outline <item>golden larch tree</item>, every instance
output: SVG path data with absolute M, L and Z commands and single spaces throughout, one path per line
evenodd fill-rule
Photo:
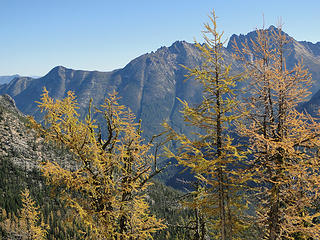
M 246 113 L 243 122 L 238 126 L 239 134 L 249 140 L 249 147 L 252 153 L 251 160 L 247 163 L 250 167 L 249 175 L 255 179 L 256 184 L 253 192 L 256 194 L 257 216 L 262 232 L 261 239 L 275 240 L 280 239 L 320 239 L 319 213 L 315 211 L 314 201 L 319 197 L 319 158 L 318 151 L 320 144 L 320 128 L 315 119 L 305 112 L 299 112 L 295 109 L 309 94 L 308 90 L 311 85 L 311 76 L 308 71 L 303 65 L 302 60 L 289 70 L 286 64 L 286 49 L 290 41 L 280 27 L 276 28 L 262 29 L 256 31 L 256 37 L 239 46 L 235 41 L 235 58 L 243 63 L 248 80 L 247 96 L 242 105 L 242 112 Z
M 25 189 L 21 194 L 22 207 L 20 211 L 18 211 L 18 218 L 14 213 L 7 214 L 5 210 L 2 210 L 2 216 L 3 220 L 0 224 L 2 228 L 6 233 L 9 239 L 35 240 L 45 240 L 47 235 L 47 230 L 50 228 L 43 222 L 43 218 L 35 201 L 31 198 L 29 190 Z
M 42 240 L 46 239 L 47 231 L 48 227 L 43 221 L 43 217 L 41 217 L 39 210 L 39 208 L 31 197 L 28 189 L 25 189 L 21 194 L 23 206 L 20 212 L 19 223 L 19 228 L 22 233 L 22 239 L 33 240 Z
M 118 104 L 118 98 L 114 91 L 96 111 L 105 119 L 107 132 L 105 140 L 101 135 L 96 121 L 92 117 L 90 102 L 89 112 L 84 121 L 80 120 L 76 98 L 73 92 L 68 92 L 68 96 L 61 100 L 55 100 L 49 97 L 48 93 L 45 89 L 38 107 L 46 112 L 44 126 L 40 125 L 30 117 L 31 126 L 49 142 L 67 149 L 73 156 L 74 162 L 72 167 L 66 167 L 50 161 L 42 163 L 41 168 L 44 175 L 51 185 L 62 188 L 61 197 L 70 208 L 74 210 L 81 221 L 89 230 L 84 237 L 88 239 L 132 240 L 139 239 L 152 239 L 152 234 L 158 230 L 165 228 L 163 221 L 150 214 L 148 203 L 146 199 L 147 188 L 150 184 L 149 179 L 153 176 L 151 166 L 153 159 L 153 155 L 149 153 L 151 145 L 144 143 L 140 135 L 140 124 L 135 122 L 135 115 L 124 106 Z
M 243 217 L 244 199 L 239 190 L 243 180 L 240 174 L 239 163 L 246 157 L 232 137 L 232 122 L 237 120 L 240 116 L 236 111 L 237 102 L 235 96 L 237 82 L 242 79 L 239 75 L 231 74 L 231 65 L 227 65 L 224 60 L 223 33 L 219 33 L 217 29 L 216 16 L 213 10 L 210 24 L 205 24 L 204 38 L 205 44 L 195 43 L 200 52 L 203 60 L 203 65 L 193 68 L 183 67 L 188 70 L 187 78 L 195 79 L 203 86 L 203 100 L 194 107 L 185 101 L 182 101 L 184 107 L 182 111 L 186 124 L 196 127 L 198 131 L 190 138 L 183 134 L 179 134 L 166 125 L 170 132 L 169 136 L 180 144 L 176 154 L 168 150 L 170 157 L 176 158 L 179 163 L 190 169 L 196 176 L 195 190 L 190 193 L 193 197 L 191 201 L 184 203 L 195 211 L 195 218 L 193 219 L 194 239 L 207 239 L 210 235 L 215 239 L 229 240 L 237 238 L 246 225 Z M 233 170 L 239 168 L 239 173 Z

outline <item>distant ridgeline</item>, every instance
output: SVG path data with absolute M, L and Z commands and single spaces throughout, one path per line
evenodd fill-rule
M 16 74 L 17 75 L 5 76 L 0 76 L 0 85 L 3 84 L 9 83 L 12 79 L 19 77 L 20 77 L 20 76 Z

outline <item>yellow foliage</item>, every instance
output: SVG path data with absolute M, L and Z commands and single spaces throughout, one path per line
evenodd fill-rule
M 187 78 L 191 78 L 201 83 L 203 87 L 203 101 L 196 106 L 190 105 L 185 101 L 180 100 L 184 107 L 182 113 L 187 124 L 196 127 L 199 131 L 191 138 L 176 132 L 166 123 L 164 125 L 169 133 L 168 138 L 177 142 L 179 146 L 177 155 L 166 148 L 168 156 L 177 159 L 178 163 L 190 169 L 195 175 L 197 182 L 193 184 L 195 189 L 189 195 L 191 199 L 183 203 L 195 211 L 195 226 L 191 227 L 195 230 L 194 239 L 206 239 L 210 234 L 213 239 L 236 239 L 242 231 L 248 224 L 244 221 L 243 212 L 246 207 L 243 203 L 244 199 L 239 190 L 243 181 L 239 164 L 246 157 L 245 153 L 240 151 L 238 146 L 230 135 L 232 123 L 238 119 L 240 115 L 236 112 L 237 102 L 235 95 L 235 89 L 237 82 L 241 80 L 241 76 L 230 74 L 231 66 L 225 64 L 223 49 L 222 34 L 218 32 L 214 11 L 210 17 L 211 24 L 205 24 L 204 38 L 205 44 L 195 43 L 201 53 L 203 64 L 194 68 L 183 67 L 188 70 Z M 237 172 L 231 169 L 238 168 Z
M 166 227 L 163 222 L 150 214 L 146 200 L 146 189 L 151 184 L 148 180 L 151 176 L 151 165 L 154 157 L 149 153 L 151 145 L 143 143 L 140 133 L 140 124 L 135 122 L 135 115 L 117 102 L 118 98 L 114 91 L 96 111 L 106 122 L 107 135 L 105 141 L 102 137 L 96 121 L 91 116 L 91 101 L 89 108 L 89 112 L 84 121 L 79 120 L 78 108 L 76 98 L 73 92 L 68 92 L 67 97 L 61 100 L 55 100 L 49 97 L 48 92 L 45 88 L 39 106 L 41 110 L 46 112 L 44 127 L 30 117 L 30 125 L 48 141 L 68 149 L 73 155 L 74 163 L 72 168 L 67 168 L 56 163 L 48 161 L 41 164 L 41 168 L 44 175 L 50 184 L 63 189 L 62 198 L 69 207 L 73 209 L 82 222 L 88 227 L 90 239 L 152 239 L 151 234 Z
M 290 41 L 282 31 L 281 26 L 277 29 L 270 30 L 262 29 L 256 31 L 257 37 L 250 42 L 239 46 L 235 43 L 236 55 L 235 57 L 243 63 L 250 83 L 247 92 L 251 93 L 242 106 L 243 112 L 245 113 L 243 123 L 238 125 L 239 134 L 249 139 L 249 147 L 253 155 L 253 160 L 247 163 L 251 166 L 250 174 L 256 182 L 255 194 L 258 204 L 258 222 L 264 234 L 261 238 L 270 240 L 283 239 L 307 239 L 311 237 L 315 239 L 320 239 L 320 226 L 317 219 L 319 214 L 314 207 L 315 201 L 319 196 L 319 157 L 318 152 L 320 145 L 320 130 L 318 120 L 303 112 L 299 113 L 296 108 L 309 94 L 308 89 L 311 85 L 311 76 L 301 61 L 291 69 L 287 68 L 285 56 L 285 48 Z
M 38 210 L 39 208 L 31 197 L 28 189 L 26 189 L 21 193 L 22 201 L 23 205 L 18 218 L 14 215 L 7 215 L 5 211 L 6 210 L 2 210 L 2 218 L 4 219 L 0 224 L 9 237 L 22 239 L 23 240 L 45 240 L 46 238 L 48 226 L 43 222 Z

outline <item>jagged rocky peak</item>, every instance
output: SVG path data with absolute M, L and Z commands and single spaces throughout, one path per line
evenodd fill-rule
M 234 44 L 235 43 L 239 44 L 238 45 L 247 40 L 249 36 L 249 34 L 253 34 L 255 32 L 251 32 L 246 35 L 242 34 L 239 35 L 235 34 L 234 34 L 230 37 L 227 45 L 227 49 L 229 50 L 233 50 Z
M 255 30 L 245 34 L 238 34 L 240 35 L 234 34 L 230 37 L 228 42 L 227 47 L 228 50 L 232 50 L 235 42 L 239 45 L 237 46 L 241 46 L 241 43 L 245 43 L 247 41 L 250 45 L 250 39 L 255 39 L 257 36 L 256 30 Z M 276 26 L 272 25 L 270 25 L 269 28 L 265 29 L 269 32 L 270 32 L 274 31 L 278 29 Z M 288 39 L 294 39 L 288 35 L 288 34 L 283 31 L 282 30 L 283 35 L 284 33 Z
M 157 49 L 155 53 L 153 52 L 151 53 L 156 54 L 166 53 L 177 54 L 184 54 L 188 52 L 192 51 L 196 49 L 195 44 L 189 43 L 183 40 L 181 41 L 175 41 L 171 46 L 167 47 L 168 46 L 163 46 Z
M 190 47 L 190 45 L 194 45 L 185 41 L 177 41 L 173 43 L 169 48 L 169 50 L 173 51 L 176 50 L 178 52 L 185 49 Z

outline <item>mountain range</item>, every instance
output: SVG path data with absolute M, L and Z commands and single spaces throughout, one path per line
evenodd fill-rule
M 161 131 L 161 122 L 168 121 L 177 131 L 184 132 L 189 131 L 183 122 L 183 118 L 179 112 L 182 106 L 177 98 L 196 104 L 202 97 L 200 84 L 191 79 L 186 81 L 184 76 L 187 72 L 181 65 L 192 67 L 202 64 L 200 53 L 195 45 L 182 41 L 177 41 L 169 47 L 162 47 L 155 51 L 138 57 L 130 62 L 123 68 L 109 72 L 87 71 L 69 69 L 62 66 L 57 66 L 44 76 L 36 79 L 29 77 L 16 77 L 8 83 L 0 85 L 0 94 L 8 94 L 14 99 L 18 108 L 25 114 L 33 115 L 40 121 L 42 116 L 35 102 L 39 100 L 44 86 L 49 92 L 50 96 L 59 99 L 65 96 L 68 90 L 75 91 L 80 108 L 80 112 L 83 117 L 86 113 L 91 97 L 95 106 L 101 105 L 105 97 L 114 90 L 118 92 L 121 98 L 120 103 L 126 105 L 134 112 L 138 119 L 142 119 L 144 136 L 149 137 Z M 312 74 L 314 83 L 311 89 L 312 95 L 311 103 L 320 105 L 320 49 L 320 42 L 314 44 L 310 42 L 296 40 L 289 36 L 291 40 L 286 57 L 287 64 L 290 68 L 301 59 Z M 241 66 L 232 59 L 233 48 L 231 44 L 235 41 L 239 44 L 246 41 L 250 43 L 250 39 L 255 38 L 257 32 L 253 31 L 245 35 L 232 35 L 227 46 L 223 49 L 225 62 L 232 65 L 235 72 L 241 71 Z

